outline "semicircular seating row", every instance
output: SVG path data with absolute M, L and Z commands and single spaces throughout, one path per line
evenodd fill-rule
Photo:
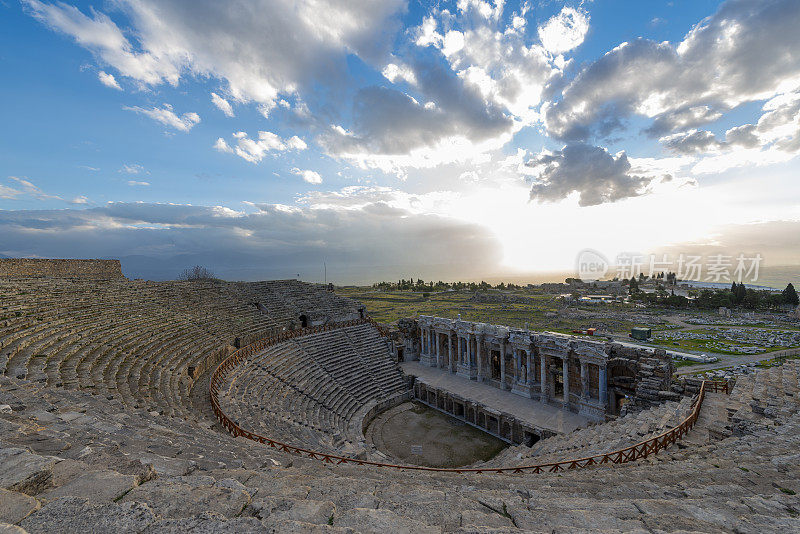
M 549 437 L 538 442 L 531 447 L 517 445 L 505 449 L 496 456 L 482 465 L 493 466 L 518 465 L 531 465 L 555 462 L 571 458 L 581 458 L 603 454 L 626 448 L 659 435 L 683 422 L 692 410 L 692 398 L 684 397 L 679 401 L 669 401 L 648 409 L 632 413 L 609 422 L 597 424 L 570 432 Z
M 303 448 L 352 455 L 366 452 L 361 424 L 367 411 L 378 402 L 408 390 L 401 373 L 389 356 L 385 340 L 371 324 L 362 324 L 292 339 L 269 347 L 245 360 L 228 373 L 219 391 L 220 408 L 242 427 L 256 433 Z
M 358 316 L 357 304 L 311 284 L 296 281 L 249 283 L 231 283 L 218 281 L 162 282 L 119 280 L 102 281 L 24 278 L 0 280 L 0 374 L 57 387 L 89 389 L 96 393 L 119 399 L 136 408 L 193 419 L 199 416 L 190 407 L 190 393 L 193 383 L 189 371 L 209 358 L 230 353 L 237 338 L 243 344 L 277 333 L 297 323 L 299 313 L 315 303 L 333 320 Z

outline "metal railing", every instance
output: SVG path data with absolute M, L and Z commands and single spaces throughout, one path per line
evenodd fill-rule
M 585 457 L 538 464 L 507 467 L 447 468 L 392 464 L 345 457 L 298 447 L 246 430 L 229 418 L 220 407 L 218 399 L 219 388 L 229 370 L 251 355 L 272 345 L 298 337 L 363 324 L 372 324 L 384 335 L 384 330 L 370 318 L 330 325 L 320 326 L 285 332 L 253 343 L 238 350 L 220 364 L 211 375 L 209 389 L 212 408 L 223 427 L 235 437 L 241 436 L 287 453 L 294 454 L 336 465 L 347 464 L 395 469 L 399 470 L 462 473 L 511 473 L 515 474 L 530 473 L 558 472 L 597 465 L 626 463 L 653 455 L 675 443 L 688 433 L 697 421 L 706 392 L 730 392 L 729 382 L 703 381 L 698 394 L 693 401 L 692 411 L 680 424 L 656 436 L 630 446 L 611 452 Z

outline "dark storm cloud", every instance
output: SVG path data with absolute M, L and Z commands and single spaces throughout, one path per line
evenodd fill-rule
M 533 185 L 530 193 L 531 199 L 542 201 L 557 201 L 565 198 L 574 192 L 579 193 L 579 206 L 591 206 L 644 194 L 648 185 L 657 177 L 631 174 L 631 166 L 625 153 L 614 156 L 603 148 L 585 144 L 569 144 L 559 151 L 542 154 L 527 163 L 537 174 L 537 179 Z

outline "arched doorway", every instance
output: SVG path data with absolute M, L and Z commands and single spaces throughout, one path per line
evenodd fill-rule
M 309 323 L 308 318 L 305 314 L 301 315 L 300 314 L 299 320 L 302 328 L 307 328 Z

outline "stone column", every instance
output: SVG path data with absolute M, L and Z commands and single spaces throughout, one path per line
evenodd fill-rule
M 569 368 L 568 359 L 568 355 L 564 355 L 566 356 L 562 359 L 562 368 L 563 388 L 564 402 L 566 405 L 569 401 L 569 373 L 568 366 Z
M 547 391 L 548 387 L 547 382 L 546 356 L 544 354 L 540 354 L 540 390 L 541 396 L 540 400 L 543 402 L 547 402 Z
M 505 358 L 505 344 L 504 340 L 500 340 L 500 358 L 501 380 L 501 388 L 506 389 L 505 380 L 506 373 Z
M 581 375 L 581 385 L 582 391 L 581 396 L 584 400 L 589 398 L 588 376 L 587 367 L 587 363 L 581 359 L 580 363 Z
M 477 366 L 477 379 L 480 383 L 484 378 L 482 360 L 482 355 L 481 346 L 482 336 L 476 336 L 476 350 L 477 362 L 476 360 Z
M 452 335 L 448 330 L 447 335 L 447 366 L 452 372 L 453 368 L 453 339 Z
M 535 370 L 533 352 L 533 348 L 532 346 L 528 348 L 527 357 L 527 383 L 529 386 L 533 384 L 534 380 Z
M 439 337 L 439 333 L 435 330 L 433 330 L 434 343 L 436 354 L 437 368 L 443 368 L 442 361 L 442 357 Z
M 453 351 L 452 336 L 452 332 L 448 330 L 447 336 L 448 350 L 448 354 L 449 368 L 451 372 L 454 372 Z
M 605 365 L 600 365 L 599 368 L 598 388 L 600 404 L 605 407 L 608 403 L 607 384 L 607 369 Z
M 422 329 L 420 329 L 420 355 L 421 357 L 424 352 L 424 330 Z

